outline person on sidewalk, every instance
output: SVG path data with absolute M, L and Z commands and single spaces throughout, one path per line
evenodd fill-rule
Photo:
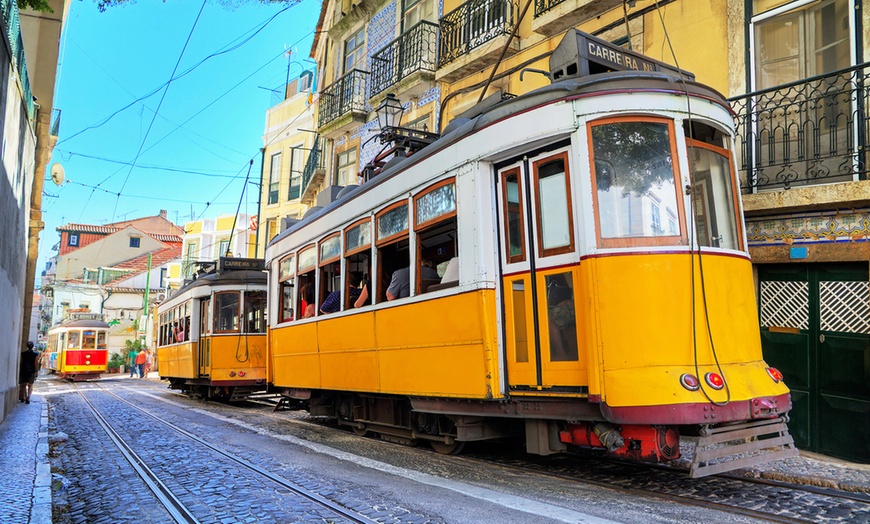
M 137 372 L 140 379 L 145 378 L 145 366 L 147 358 L 145 351 L 143 350 L 138 353 L 135 358 L 135 368 Z
M 138 352 L 135 347 L 131 347 L 127 355 L 126 363 L 129 368 L 130 372 L 130 378 L 133 378 L 137 371 L 136 364 L 136 359 Z
M 19 375 L 19 401 L 29 404 L 34 383 L 38 373 L 37 363 L 39 358 L 39 353 L 34 350 L 34 345 L 32 341 L 28 341 L 26 345 L 26 350 L 21 353 Z

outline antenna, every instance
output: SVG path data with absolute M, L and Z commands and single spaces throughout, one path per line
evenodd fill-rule
M 65 171 L 62 165 L 58 163 L 54 163 L 50 169 L 51 178 L 54 183 L 58 186 L 62 186 L 65 180 Z

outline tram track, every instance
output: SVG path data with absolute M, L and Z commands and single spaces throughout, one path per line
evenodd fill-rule
M 298 484 L 258 466 L 228 451 L 206 441 L 178 426 L 123 398 L 99 384 L 93 384 L 89 389 L 95 389 L 112 397 L 175 432 L 269 481 L 321 507 L 350 522 L 358 524 L 376 524 L 376 521 L 303 487 Z M 145 463 L 90 401 L 78 385 L 73 385 L 98 422 L 134 469 L 177 523 L 198 523 L 199 521 Z

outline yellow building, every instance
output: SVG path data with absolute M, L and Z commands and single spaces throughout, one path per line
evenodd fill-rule
M 195 272 L 197 263 L 216 261 L 220 256 L 228 256 L 244 258 L 254 258 L 256 250 L 255 232 L 252 228 L 252 216 L 245 214 L 236 215 L 224 215 L 211 219 L 203 219 L 185 223 L 182 250 L 182 260 L 180 268 L 170 268 L 170 287 L 178 288 L 174 279 L 190 279 Z
M 263 167 L 261 175 L 261 189 L 258 232 L 256 236 L 256 256 L 263 257 L 267 243 L 282 229 L 282 222 L 302 217 L 315 198 L 323 178 L 323 171 L 318 169 L 323 157 L 320 153 L 320 143 L 314 130 L 314 116 L 311 92 L 311 85 L 315 74 L 311 71 L 305 71 L 286 85 L 283 101 L 267 110 L 265 129 L 263 137 Z

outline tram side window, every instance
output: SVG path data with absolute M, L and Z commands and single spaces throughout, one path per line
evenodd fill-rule
M 525 232 L 523 218 L 524 214 L 522 210 L 523 200 L 523 195 L 520 177 L 520 172 L 518 167 L 502 173 L 504 209 L 504 219 L 506 231 L 506 250 L 508 263 L 517 263 L 525 260 Z
M 279 264 L 279 281 L 281 304 L 280 322 L 291 321 L 295 319 L 293 303 L 294 303 L 295 263 L 296 263 L 295 256 L 292 254 L 283 258 Z
M 549 256 L 573 251 L 573 224 L 570 179 L 568 171 L 567 155 L 563 153 L 558 156 L 535 162 L 534 167 L 537 190 L 536 196 L 538 228 L 540 235 L 538 242 L 540 256 Z
M 239 306 L 240 296 L 238 292 L 222 292 L 214 294 L 215 308 L 215 313 L 214 332 L 237 332 L 239 328 Z
M 96 331 L 90 330 L 84 330 L 82 336 L 82 349 L 96 349 Z
M 320 295 L 318 299 L 318 314 L 326 314 L 341 311 L 341 270 L 340 257 L 341 253 L 340 240 L 340 235 L 336 234 L 320 242 Z
M 661 223 L 661 215 L 682 217 L 675 163 L 675 144 L 673 140 L 673 122 L 660 119 L 649 119 L 641 121 L 618 119 L 592 125 L 590 133 L 594 171 L 593 181 L 597 199 L 596 211 L 600 244 L 605 247 L 622 247 L 630 245 L 680 245 L 686 242 L 681 223 L 676 235 Z
M 183 341 L 190 341 L 191 317 L 191 303 L 187 301 L 182 307 L 182 311 L 184 324 L 183 335 Z
M 440 182 L 415 197 L 415 228 L 418 232 L 417 283 L 417 293 L 423 293 L 457 284 L 442 282 L 449 261 L 457 255 L 458 245 L 455 188 L 455 181 L 451 179 L 446 182 Z
M 265 318 L 265 314 L 267 303 L 266 291 L 246 291 L 244 296 L 245 298 L 245 320 L 246 324 L 245 333 L 260 334 L 266 332 Z
M 68 331 L 68 342 L 67 347 L 70 349 L 80 349 L 80 343 L 81 331 Z
M 311 246 L 300 251 L 298 255 L 297 284 L 299 287 L 297 308 L 298 314 L 297 318 L 305 319 L 316 316 L 316 303 L 315 285 L 317 253 L 316 246 Z
M 345 295 L 345 309 L 360 307 L 371 304 L 372 286 L 370 282 L 372 254 L 371 247 L 371 221 L 367 219 L 349 227 L 345 234 L 345 266 L 348 272 L 347 283 L 347 289 Z
M 97 335 L 97 349 L 107 349 L 107 331 L 99 331 Z
M 408 202 L 401 202 L 390 207 L 380 213 L 376 220 L 377 243 L 378 249 L 378 279 L 377 283 L 378 297 L 378 302 L 410 296 L 410 262 L 411 264 L 408 233 Z

